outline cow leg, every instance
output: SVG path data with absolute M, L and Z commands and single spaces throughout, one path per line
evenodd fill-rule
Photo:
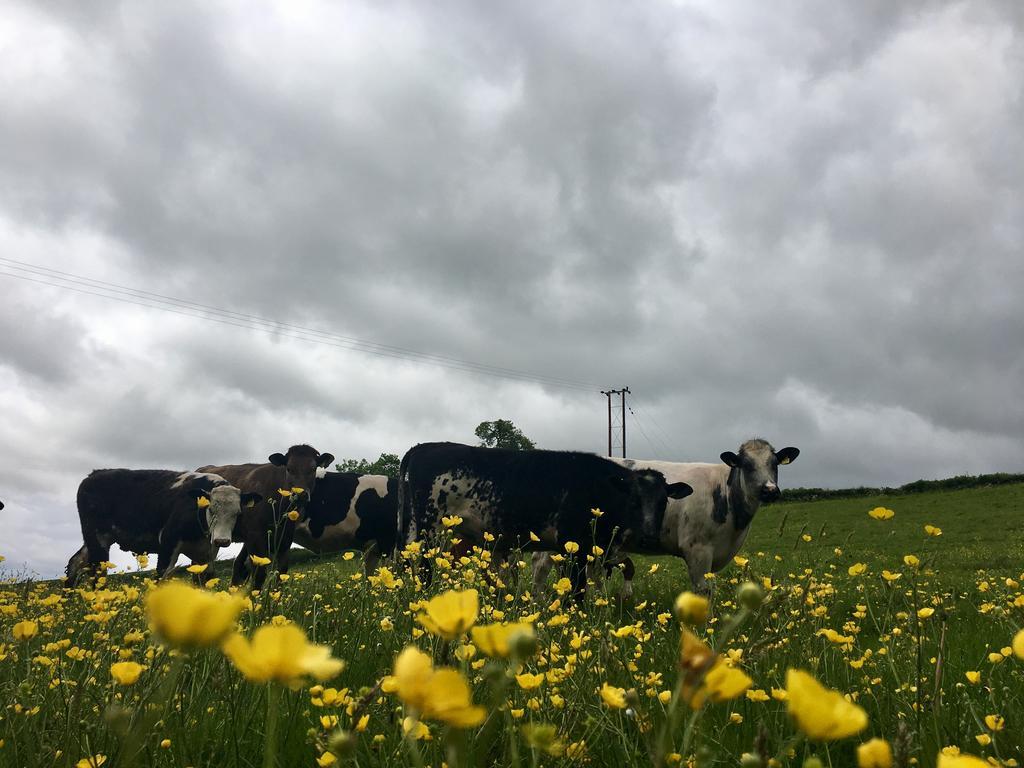
M 539 599 L 544 592 L 549 575 L 554 563 L 550 553 L 544 552 L 535 552 L 532 556 L 532 578 L 535 598 Z
M 180 553 L 180 545 L 172 547 L 164 545 L 162 542 L 158 553 L 157 569 L 158 579 L 164 579 L 169 577 L 176 569 L 177 560 Z
M 620 595 L 620 599 L 624 601 L 633 601 L 633 581 L 635 574 L 635 566 L 631 558 L 627 556 L 622 559 L 624 583 Z
M 249 562 L 249 554 L 246 545 L 243 544 L 242 548 L 234 560 L 232 572 L 232 578 L 231 582 L 232 586 L 239 586 L 245 582 L 249 577 L 250 573 Z
M 376 572 L 379 565 L 381 554 L 377 541 L 375 540 L 368 543 L 363 552 L 364 566 L 364 572 L 367 576 Z
M 703 596 L 710 596 L 711 588 L 704 574 L 711 572 L 712 558 L 712 551 L 710 547 L 693 547 L 687 554 L 686 559 L 687 567 L 694 592 Z

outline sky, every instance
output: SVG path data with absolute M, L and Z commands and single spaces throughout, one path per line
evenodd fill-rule
M 1015 2 L 854 2 L 823 7 L 813 2 L 308 2 L 42 3 L 12 1 L 0 9 L 0 457 L 0 550 L 8 572 L 55 575 L 81 543 L 74 489 L 93 468 L 182 468 L 257 460 L 302 441 L 339 458 L 398 453 L 423 440 L 472 441 L 480 421 L 509 418 L 543 449 L 606 450 L 606 389 L 630 386 L 627 452 L 637 458 L 709 462 L 753 435 L 802 450 L 780 474 L 781 487 L 879 485 L 1024 468 L 1024 6 Z

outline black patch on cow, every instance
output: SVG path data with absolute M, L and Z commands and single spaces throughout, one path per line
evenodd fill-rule
M 715 522 L 719 524 L 724 524 L 728 517 L 729 509 L 727 497 L 720 486 L 716 485 L 712 491 L 712 501 L 713 505 L 712 512 L 712 517 Z
M 735 530 L 742 530 L 749 526 L 757 509 L 750 509 L 747 505 L 741 486 L 740 469 L 732 469 L 727 480 L 729 505 Z

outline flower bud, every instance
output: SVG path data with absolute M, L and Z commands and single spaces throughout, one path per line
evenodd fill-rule
M 757 610 L 761 605 L 763 598 L 763 591 L 760 586 L 752 582 L 746 582 L 739 587 L 737 594 L 737 600 L 741 605 L 749 610 Z
M 640 702 L 640 698 L 637 692 L 633 687 L 625 691 L 624 700 L 627 705 L 635 708 Z
M 763 762 L 760 756 L 754 753 L 746 752 L 741 755 L 740 762 L 741 768 L 762 768 Z
M 510 635 L 508 641 L 511 656 L 516 659 L 525 659 L 530 657 L 537 651 L 537 641 L 533 631 L 517 630 Z
M 328 741 L 328 750 L 337 757 L 342 758 L 349 756 L 354 752 L 357 746 L 357 739 L 352 733 L 342 730 L 338 730 L 331 735 Z
M 677 596 L 674 608 L 676 618 L 682 623 L 696 626 L 704 623 L 707 619 L 708 603 L 707 599 L 692 592 L 686 591 Z

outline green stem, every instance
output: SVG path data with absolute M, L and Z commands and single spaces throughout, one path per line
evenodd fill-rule
M 263 768 L 272 768 L 276 765 L 278 713 L 280 692 L 277 686 L 272 683 L 268 685 L 267 696 L 267 708 L 265 726 L 265 739 Z

